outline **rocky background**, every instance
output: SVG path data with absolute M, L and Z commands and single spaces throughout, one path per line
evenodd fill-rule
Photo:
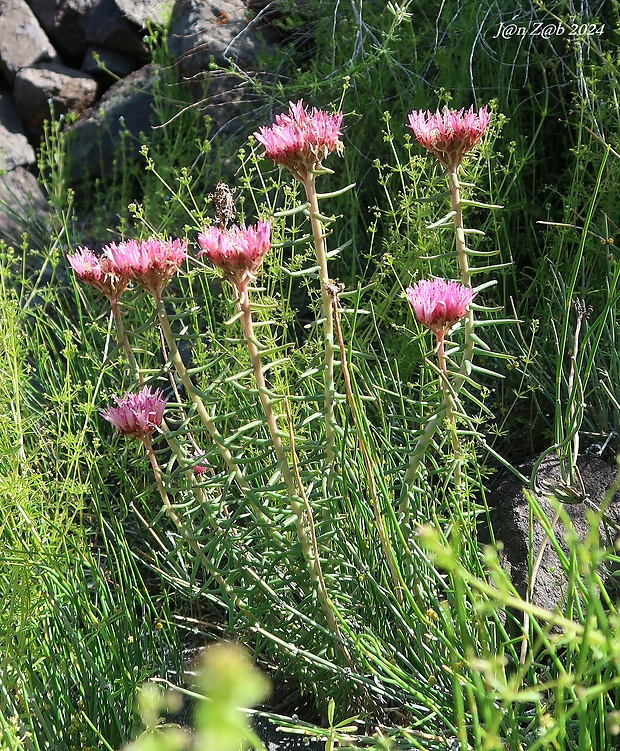
M 110 165 L 122 129 L 134 135 L 149 132 L 152 126 L 152 85 L 158 73 L 144 40 L 150 24 L 162 24 L 171 4 L 160 0 L 0 0 L 0 239 L 19 245 L 24 231 L 31 227 L 45 227 L 47 200 L 36 176 L 36 150 L 42 140 L 44 121 L 72 113 L 76 116 L 71 143 L 73 161 L 77 166 L 71 185 L 96 177 Z M 193 85 L 197 102 L 204 96 L 204 80 L 209 77 L 209 98 L 204 102 L 205 113 L 211 118 L 213 135 L 231 130 L 242 111 L 246 97 L 240 76 L 208 72 L 213 64 L 249 71 L 264 47 L 278 42 L 278 34 L 269 22 L 267 9 L 253 0 L 176 0 L 172 7 L 172 23 L 169 41 L 170 51 L 182 77 Z

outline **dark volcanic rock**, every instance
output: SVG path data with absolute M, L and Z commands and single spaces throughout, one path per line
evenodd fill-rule
M 162 25 L 164 21 L 164 10 L 166 3 L 161 0 L 115 0 L 117 6 L 126 19 L 141 29 L 145 29 L 148 21 L 150 22 Z
M 86 39 L 89 44 L 100 45 L 137 59 L 146 59 L 148 54 L 143 42 L 140 30 L 125 17 L 114 0 L 100 0 L 90 13 L 86 27 Z
M 90 12 L 100 0 L 28 0 L 30 6 L 34 12 L 40 23 L 57 50 L 64 56 L 77 60 L 81 60 L 88 46 L 85 33 Z
M 42 189 L 35 177 L 29 172 L 21 167 L 17 168 L 0 176 L 0 239 L 17 247 L 21 242 L 21 238 L 24 233 L 28 235 L 37 247 L 46 247 L 49 235 L 47 201 Z
M 129 158 L 135 158 L 140 147 L 139 134 L 150 132 L 153 100 L 152 88 L 159 70 L 154 66 L 147 65 L 111 87 L 104 97 L 77 122 L 67 130 L 67 140 L 71 184 L 75 184 L 88 177 L 110 174 L 115 156 L 119 153 L 120 143 L 124 140 L 127 145 Z M 123 138 L 123 132 L 131 134 L 134 138 Z
M 546 537 L 545 529 L 534 515 L 533 529 L 530 531 L 530 505 L 520 482 L 512 475 L 506 475 L 490 494 L 489 501 L 493 507 L 491 519 L 496 539 L 502 541 L 504 546 L 499 557 L 521 596 L 525 598 L 529 583 L 529 560 L 535 560 Z M 597 457 L 588 455 L 579 457 L 578 465 L 586 497 L 582 502 L 562 504 L 571 521 L 574 532 L 583 542 L 590 530 L 587 514 L 588 508 L 599 508 L 605 499 L 611 485 L 616 477 L 616 469 Z M 545 548 L 536 580 L 532 601 L 541 607 L 552 610 L 562 601 L 567 585 L 566 577 L 557 554 L 552 544 L 548 543 Z M 548 500 L 547 494 L 553 494 L 555 487 L 557 498 L 562 496 L 559 459 L 554 455 L 550 455 L 542 462 L 537 475 L 537 484 L 545 491 L 535 497 L 551 523 L 555 514 L 555 505 Z M 620 523 L 620 495 L 616 495 L 607 509 L 607 516 L 613 526 Z M 602 522 L 600 531 L 604 543 L 613 542 L 616 532 L 607 524 Z M 566 529 L 559 520 L 554 528 L 557 539 L 562 542 L 562 548 L 568 553 L 568 546 L 564 540 Z M 533 464 L 519 468 L 526 476 L 531 472 Z M 533 546 L 530 551 L 530 538 Z
M 218 65 L 226 66 L 232 61 L 243 66 L 250 64 L 256 59 L 257 55 L 264 43 L 252 26 L 248 24 L 248 9 L 243 0 L 220 0 L 215 4 L 205 3 L 200 0 L 176 0 L 173 12 L 173 22 L 170 31 L 169 48 L 174 57 L 178 60 L 181 71 L 186 78 L 208 71 L 212 60 Z
M 102 47 L 91 46 L 86 51 L 81 68 L 82 71 L 91 75 L 96 78 L 106 89 L 120 78 L 126 77 L 137 69 L 140 65 L 135 59 L 109 49 Z

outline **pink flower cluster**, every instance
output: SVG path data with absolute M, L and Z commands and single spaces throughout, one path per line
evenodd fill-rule
M 245 227 L 234 225 L 227 229 L 211 225 L 198 235 L 198 242 L 201 248 L 198 255 L 207 257 L 212 263 L 223 271 L 228 279 L 239 288 L 249 279 L 255 278 L 264 257 L 271 246 L 271 222 L 259 221 L 255 226 Z
M 146 240 L 112 243 L 104 247 L 102 254 L 98 256 L 87 248 L 79 248 L 75 253 L 68 256 L 68 261 L 80 279 L 84 282 L 93 285 L 113 302 L 116 302 L 131 280 L 143 286 L 156 297 L 160 297 L 166 285 L 177 273 L 187 254 L 187 240 L 162 240 L 151 238 Z
M 122 277 L 108 257 L 104 256 L 98 256 L 87 248 L 80 247 L 74 254 L 68 256 L 68 260 L 71 266 L 82 281 L 93 286 L 113 302 L 117 302 L 120 296 L 127 286 L 129 280 Z
M 323 160 L 332 152 L 342 153 L 343 145 L 339 138 L 343 119 L 342 113 L 333 114 L 314 108 L 310 112 L 301 100 L 296 103 L 289 103 L 289 112 L 276 115 L 274 126 L 261 128 L 254 134 L 256 138 L 265 148 L 265 155 L 274 162 L 287 168 L 297 177 L 304 180 L 310 172 L 321 170 Z
M 165 286 L 177 273 L 187 254 L 187 241 L 178 239 L 162 240 L 152 238 L 140 241 L 131 240 L 127 242 L 112 243 L 104 248 L 104 252 L 112 261 L 120 274 L 126 278 L 136 282 L 150 291 L 156 297 L 160 296 Z
M 439 340 L 443 340 L 443 338 L 452 326 L 466 315 L 468 306 L 472 301 L 476 293 L 469 287 L 457 282 L 437 278 L 430 280 L 421 280 L 405 290 L 418 321 L 433 331 Z
M 478 112 L 474 112 L 473 107 L 466 111 L 462 109 L 458 111 L 445 107 L 442 113 L 438 109 L 434 114 L 429 111 L 416 110 L 409 114 L 409 124 L 417 140 L 445 166 L 449 171 L 454 172 L 462 162 L 464 155 L 472 149 L 483 137 L 488 127 L 491 115 L 486 106 L 482 107 Z
M 163 397 L 161 390 L 152 391 L 149 386 L 145 386 L 136 394 L 129 393 L 122 397 L 113 397 L 117 405 L 101 411 L 102 417 L 110 422 L 116 429 L 120 433 L 142 439 L 151 435 L 155 430 L 161 426 L 166 405 L 166 401 Z

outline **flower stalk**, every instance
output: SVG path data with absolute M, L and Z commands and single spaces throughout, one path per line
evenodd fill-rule
M 453 111 L 446 106 L 442 112 L 414 111 L 409 114 L 409 124 L 418 142 L 437 158 L 446 171 L 452 208 L 451 215 L 454 226 L 456 252 L 463 289 L 471 290 L 471 275 L 463 216 L 463 205 L 458 170 L 466 154 L 480 142 L 487 130 L 491 116 L 486 106 L 475 112 L 472 107 L 468 110 Z M 465 379 L 469 375 L 474 352 L 474 312 L 471 307 L 461 313 L 453 322 L 464 317 L 464 346 L 461 364 L 452 385 L 448 382 L 444 343 L 444 338 L 448 328 L 436 328 L 416 312 L 417 318 L 435 331 L 438 345 L 437 350 L 441 373 L 440 377 L 443 396 L 443 405 L 428 422 L 412 454 L 403 485 L 400 508 L 407 519 L 409 503 L 409 489 L 414 481 L 421 461 L 439 426 L 447 419 L 452 427 L 452 442 L 457 460 L 455 478 L 458 486 L 461 480 L 460 447 L 454 419 L 454 397 L 459 394 Z M 469 303 L 474 296 L 472 291 Z M 414 301 L 409 297 L 415 309 Z
M 249 616 L 252 622 L 258 624 L 250 610 L 215 567 L 206 555 L 201 545 L 196 541 L 191 529 L 177 513 L 168 495 L 163 478 L 162 472 L 157 460 L 150 437 L 142 438 L 154 475 L 157 487 L 166 513 L 192 549 L 208 573 L 231 599 L 241 612 Z
M 165 305 L 161 297 L 155 297 L 158 321 L 169 351 L 170 358 L 189 398 L 195 406 L 197 413 L 219 451 L 228 469 L 234 477 L 237 484 L 248 500 L 254 511 L 264 524 L 269 533 L 277 539 L 281 539 L 280 533 L 274 529 L 271 519 L 256 503 L 252 489 L 216 426 L 208 410 L 196 389 L 182 359 L 165 309 Z
M 462 285 L 471 286 L 471 274 L 467 250 L 460 185 L 457 172 L 458 168 L 448 171 L 448 177 L 453 214 L 453 220 L 455 231 L 455 241 Z M 465 344 L 459 374 L 455 380 L 454 389 L 457 394 L 460 390 L 465 376 L 469 375 L 473 358 L 475 317 L 473 309 L 469 308 L 465 318 L 464 331 L 464 340 Z
M 404 604 L 403 590 L 404 584 L 396 562 L 381 510 L 375 480 L 375 467 L 365 438 L 353 392 L 347 359 L 346 348 L 340 322 L 338 304 L 338 297 L 344 286 L 331 282 L 326 286 L 333 310 L 335 328 L 337 335 L 346 395 L 351 411 L 361 453 L 364 461 L 376 526 L 385 558 L 389 568 L 395 593 L 400 605 Z
M 144 379 L 129 340 L 123 321 L 118 300 L 110 300 L 111 310 L 117 333 L 117 341 L 122 347 L 129 364 L 130 372 L 137 383 L 142 384 Z
M 438 336 L 437 357 L 441 373 L 440 378 L 441 385 L 445 410 L 445 418 L 450 430 L 451 438 L 452 448 L 456 463 L 454 473 L 455 486 L 458 488 L 462 485 L 462 468 L 461 449 L 455 417 L 455 408 L 453 392 L 449 381 L 449 377 L 446 359 L 444 335 Z
M 332 114 L 316 108 L 307 109 L 301 100 L 296 103 L 289 103 L 289 112 L 276 115 L 274 125 L 260 129 L 254 135 L 264 147 L 266 157 L 289 170 L 303 185 L 309 206 L 309 212 L 316 255 L 319 268 L 324 332 L 324 399 L 326 442 L 326 453 L 325 464 L 327 488 L 331 487 L 335 458 L 334 373 L 334 342 L 333 319 L 330 296 L 327 290 L 329 279 L 324 229 L 322 224 L 316 185 L 316 176 L 329 171 L 323 165 L 323 161 L 333 152 L 342 153 L 343 145 L 340 139 L 343 117 L 342 113 Z
M 270 237 L 271 225 L 266 222 L 259 222 L 255 227 L 225 226 L 211 226 L 199 235 L 200 255 L 206 257 L 222 271 L 234 288 L 246 345 L 248 350 L 260 401 L 276 456 L 285 484 L 303 557 L 329 626 L 336 637 L 346 659 L 352 668 L 351 658 L 343 644 L 340 631 L 326 587 L 322 572 L 311 507 L 305 493 L 293 450 L 294 438 L 288 405 L 287 412 L 293 469 L 291 470 L 270 391 L 267 385 L 261 361 L 260 345 L 255 335 L 250 296 L 250 284 L 256 277 L 264 257 L 271 245 Z M 306 531 L 306 516 L 310 532 Z
M 238 305 L 246 343 L 252 366 L 259 396 L 276 456 L 284 479 L 290 504 L 295 520 L 296 533 L 310 577 L 316 589 L 318 598 L 329 626 L 340 644 L 345 657 L 351 665 L 351 658 L 343 644 L 339 627 L 327 591 L 321 567 L 311 507 L 306 497 L 299 472 L 293 476 L 273 405 L 262 367 L 260 352 L 254 330 L 249 290 L 249 276 L 243 282 L 235 285 Z M 310 535 L 306 529 L 306 513 L 310 524 Z M 292 436 L 292 422 L 289 418 L 289 435 Z M 300 488 L 298 492 L 296 482 Z
M 309 212 L 316 255 L 319 268 L 323 322 L 324 350 L 324 399 L 326 442 L 326 451 L 327 487 L 331 487 L 335 457 L 335 444 L 336 440 L 334 406 L 334 325 L 332 304 L 329 289 L 330 282 L 325 242 L 325 233 L 320 217 L 319 203 L 316 188 L 316 177 L 315 173 L 309 173 L 303 183 L 309 206 Z
M 458 392 L 454 386 L 450 384 L 445 349 L 445 337 L 455 324 L 467 316 L 470 305 L 476 294 L 472 288 L 457 282 L 438 279 L 422 280 L 407 289 L 406 293 L 417 320 L 431 330 L 435 335 L 437 343 L 437 354 L 439 365 L 443 404 L 427 424 L 410 459 L 410 463 L 405 476 L 401 500 L 400 509 L 406 520 L 408 516 L 408 492 L 415 479 L 421 460 L 437 429 L 447 417 L 452 431 L 452 443 L 457 461 L 455 476 L 457 487 L 461 482 L 461 451 L 456 427 L 454 398 Z

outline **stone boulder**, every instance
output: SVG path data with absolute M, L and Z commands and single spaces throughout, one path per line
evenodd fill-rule
M 57 50 L 69 61 L 80 63 L 88 46 L 86 38 L 86 27 L 90 13 L 100 0 L 27 0 L 42 27 Z
M 86 27 L 86 39 L 89 45 L 99 45 L 136 59 L 144 60 L 148 59 L 148 52 L 142 40 L 143 36 L 140 29 L 127 18 L 114 0 L 100 0 L 89 15 Z
M 43 61 L 49 61 L 57 59 L 56 52 L 31 9 L 24 0 L 0 0 L 0 70 L 8 82 L 12 84 L 16 75 L 21 69 Z
M 99 82 L 102 93 L 118 80 L 127 76 L 141 66 L 135 59 L 103 47 L 91 46 L 86 51 L 81 68 L 82 71 L 91 75 Z
M 146 29 L 148 23 L 154 23 L 159 25 L 163 25 L 165 20 L 166 9 L 169 4 L 169 0 L 164 1 L 162 0 L 115 0 L 117 6 L 126 19 L 140 29 Z
M 546 537 L 546 531 L 536 516 L 530 531 L 530 505 L 521 482 L 511 474 L 506 474 L 489 493 L 488 502 L 492 506 L 491 521 L 495 537 L 503 543 L 500 560 L 520 595 L 525 598 L 529 585 L 529 560 L 535 560 Z M 579 456 L 578 467 L 583 484 L 584 495 L 580 501 L 578 497 L 569 499 L 577 502 L 561 504 L 570 519 L 572 530 L 582 542 L 590 531 L 587 510 L 600 507 L 617 475 L 617 469 L 594 455 Z M 562 603 L 566 591 L 567 581 L 557 553 L 551 543 L 546 543 L 535 583 L 532 600 L 535 604 L 552 611 Z M 556 505 L 547 498 L 554 493 L 558 498 L 562 496 L 559 460 L 555 454 L 544 459 L 537 473 L 537 483 L 542 490 L 535 498 L 550 522 L 554 519 Z M 607 509 L 607 520 L 600 524 L 600 533 L 604 544 L 613 544 L 620 519 L 620 495 L 616 495 Z M 563 550 L 569 555 L 569 549 L 565 539 L 566 529 L 559 520 L 554 530 Z M 533 463 L 519 468 L 526 477 L 532 471 Z
M 219 0 L 215 6 L 198 0 L 176 0 L 173 10 L 173 22 L 170 30 L 169 47 L 172 54 L 177 60 L 183 76 L 190 79 L 209 70 L 213 60 L 219 66 L 227 67 L 232 61 L 241 67 L 251 66 L 264 44 L 264 39 L 249 22 L 247 6 L 243 0 Z
M 18 167 L 0 176 L 0 239 L 15 247 L 19 247 L 23 234 L 27 234 L 35 247 L 43 248 L 47 247 L 49 240 L 49 215 L 47 201 L 44 193 L 36 178 L 24 168 Z
M 43 121 L 51 119 L 50 102 L 52 103 L 55 117 L 69 113 L 80 113 L 85 110 L 95 101 L 97 93 L 97 82 L 92 76 L 57 63 L 45 63 L 22 69 L 16 76 L 14 84 L 14 97 L 17 110 L 28 134 L 33 138 L 41 137 L 43 130 Z
M 126 144 L 126 158 L 136 158 L 140 145 L 140 133 L 150 133 L 153 100 L 152 89 L 158 73 L 157 66 L 147 65 L 112 86 L 100 101 L 67 129 L 67 139 L 70 183 L 75 186 L 84 180 L 103 175 L 110 176 L 114 161 L 120 152 L 121 143 Z M 128 138 L 124 137 L 125 133 L 133 137 Z
M 8 95 L 0 95 L 0 172 L 7 172 L 19 166 L 27 167 L 33 165 L 36 159 L 34 150 L 29 143 L 12 97 Z

